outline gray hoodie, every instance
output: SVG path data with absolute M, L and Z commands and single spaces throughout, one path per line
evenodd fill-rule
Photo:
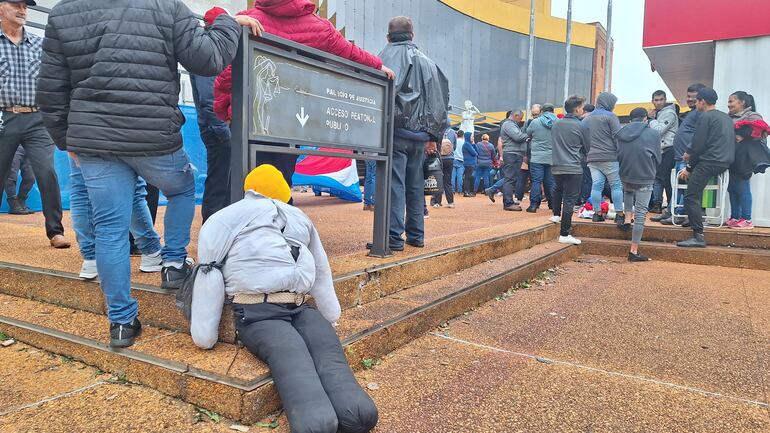
M 674 104 L 669 104 L 659 111 L 657 113 L 655 119 L 649 122 L 649 127 L 659 132 L 661 137 L 660 144 L 661 149 L 664 150 L 673 146 L 674 139 L 677 132 L 679 124 L 676 112 L 676 108 Z
M 638 186 L 650 186 L 654 184 L 658 166 L 661 160 L 660 136 L 659 132 L 653 129 L 647 124 L 643 122 L 636 121 L 630 123 L 619 130 L 616 136 L 618 144 L 618 159 L 620 163 L 620 178 L 623 183 Z
M 587 163 L 598 162 L 617 161 L 617 144 L 615 136 L 621 127 L 618 117 L 612 112 L 618 99 L 615 95 L 607 92 L 603 92 L 598 96 L 595 110 L 583 120 L 583 125 L 586 144 L 589 148 L 586 160 Z
M 545 112 L 538 118 L 533 120 L 526 129 L 526 133 L 532 138 L 531 145 L 531 153 L 530 162 L 541 164 L 552 164 L 552 136 L 551 132 L 553 125 L 557 118 L 552 112 Z
M 522 156 L 526 155 L 527 149 L 527 143 L 528 135 L 521 131 L 521 130 L 514 120 L 502 123 L 500 137 L 503 143 L 503 153 L 505 154 L 509 153 L 518 154 Z

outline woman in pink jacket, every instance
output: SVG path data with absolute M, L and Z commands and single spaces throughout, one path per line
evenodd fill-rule
M 343 35 L 339 33 L 331 22 L 315 14 L 316 6 L 308 0 L 255 0 L 253 8 L 239 13 L 236 15 L 247 15 L 258 20 L 262 25 L 265 32 L 333 54 L 375 69 L 383 70 L 391 80 L 395 77 L 393 72 L 383 65 L 379 57 L 364 50 L 345 39 Z M 214 113 L 221 119 L 229 122 L 232 116 L 231 99 L 232 93 L 231 67 L 229 66 L 215 79 L 214 102 Z M 291 187 L 297 156 L 268 153 L 258 153 L 256 164 L 272 164 L 280 170 Z

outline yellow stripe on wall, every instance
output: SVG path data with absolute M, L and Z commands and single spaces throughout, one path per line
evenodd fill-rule
M 457 11 L 486 23 L 505 29 L 525 34 L 529 33 L 530 16 L 529 9 L 521 7 L 499 0 L 439 0 L 443 3 Z M 564 43 L 566 39 L 566 20 L 536 11 L 535 20 L 535 35 L 540 38 Z M 596 40 L 596 30 L 594 26 L 573 21 L 572 32 L 572 44 L 594 49 Z

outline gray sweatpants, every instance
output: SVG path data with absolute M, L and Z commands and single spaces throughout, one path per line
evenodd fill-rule
M 339 339 L 331 324 L 315 309 L 306 305 L 280 304 L 263 303 L 250 305 L 234 303 L 233 308 L 238 336 L 245 346 L 268 365 L 282 401 L 292 433 L 364 433 L 373 429 L 378 420 L 378 412 L 373 401 L 357 382 L 349 366 Z
M 653 185 L 644 185 L 644 186 L 629 184 L 624 184 L 624 212 L 627 218 L 633 213 L 634 215 L 634 222 L 632 234 L 632 242 L 637 244 L 641 241 L 643 234 L 645 221 L 651 196 L 653 192 Z

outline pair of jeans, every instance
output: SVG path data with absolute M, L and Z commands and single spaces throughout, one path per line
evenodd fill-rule
M 599 209 L 602 202 L 605 181 L 609 182 L 614 210 L 617 212 L 623 212 L 623 190 L 622 183 L 619 176 L 619 161 L 607 161 L 605 162 L 593 162 L 588 164 L 591 173 L 592 181 L 591 202 L 595 209 Z
M 675 166 L 675 153 L 673 147 L 668 147 L 662 151 L 661 157 L 661 161 L 657 169 L 655 181 L 652 196 L 652 205 L 662 206 L 663 201 L 663 194 L 665 190 L 668 202 L 670 202 L 672 196 L 671 171 Z
M 58 180 L 53 161 L 54 145 L 43 124 L 41 113 L 14 113 L 4 112 L 2 118 L 5 129 L 0 135 L 0 174 L 5 175 L 11 166 L 19 145 L 23 147 L 30 162 L 41 194 L 46 233 L 49 240 L 57 235 L 63 235 L 61 195 Z M 2 190 L 0 190 L 0 201 L 2 201 Z
M 393 147 L 389 240 L 389 246 L 401 246 L 405 243 L 401 235 L 406 234 L 406 238 L 411 242 L 424 242 L 424 211 L 425 207 L 423 166 L 425 155 L 425 143 L 421 141 L 416 141 L 394 136 Z
M 374 205 L 375 203 L 376 170 L 377 161 L 371 161 L 367 160 L 365 163 L 365 175 L 363 195 L 363 199 L 364 205 Z
M 18 147 L 7 175 L 4 187 L 8 199 L 17 198 L 25 201 L 35 182 L 35 178 L 30 159 L 26 157 L 26 153 L 23 147 Z M 22 181 L 17 193 L 17 183 L 20 172 Z
M 689 177 L 687 184 L 687 188 L 684 199 L 685 209 L 689 219 L 693 232 L 697 234 L 702 234 L 704 229 L 703 220 L 703 212 L 702 203 L 704 190 L 707 185 L 710 178 L 717 176 L 726 171 L 726 167 L 705 162 L 701 162 L 694 167 Z
M 268 365 L 283 405 L 292 433 L 362 433 L 370 431 L 378 422 L 378 413 L 375 404 L 358 383 L 348 363 L 338 336 L 329 322 L 314 308 L 304 305 L 262 303 L 249 305 L 233 304 L 233 311 L 238 337 L 248 350 Z
M 651 196 L 653 192 L 653 185 L 646 185 L 642 186 L 638 185 L 624 184 L 624 212 L 627 217 L 634 213 L 634 223 L 632 233 L 632 243 L 639 244 L 641 241 L 644 229 L 645 221 Z
M 451 177 L 452 190 L 455 192 L 463 192 L 464 167 L 463 160 L 453 159 L 453 171 Z
M 503 198 L 503 208 L 513 206 L 514 202 L 513 198 L 516 180 L 519 174 L 523 160 L 523 155 L 514 153 L 504 153 L 502 169 L 504 182 L 502 186 Z
M 671 214 L 682 215 L 686 213 L 683 207 L 678 208 L 674 209 L 673 203 L 670 201 L 668 204 L 668 209 Z M 686 168 L 687 163 L 683 161 L 675 161 L 675 165 L 674 170 L 677 175 L 682 170 Z M 682 205 L 684 201 L 684 190 L 678 190 L 677 193 L 677 205 Z
M 505 177 L 501 175 L 500 175 L 499 179 L 490 187 L 490 190 L 495 193 L 502 190 L 502 188 L 505 182 Z M 502 170 L 498 170 L 499 173 Z
M 231 141 L 222 139 L 212 132 L 202 133 L 201 138 L 206 148 L 207 156 L 207 175 L 204 186 L 204 190 L 201 209 L 202 219 L 204 223 L 213 214 L 230 204 L 230 184 L 231 146 Z
M 483 179 L 484 184 L 484 188 L 487 189 L 491 186 L 491 166 L 482 166 L 480 165 L 476 167 L 474 175 L 474 185 L 473 192 L 477 192 L 479 188 L 480 183 Z
M 465 165 L 463 175 L 463 194 L 469 194 L 476 192 L 472 190 L 473 186 L 474 177 L 476 166 Z
M 452 159 L 441 159 L 443 180 L 443 194 L 445 194 L 448 204 L 454 204 L 454 193 L 452 183 L 452 179 L 454 160 Z M 442 189 L 438 192 L 433 194 L 431 200 L 431 204 L 442 204 Z
M 93 218 L 93 210 L 81 169 L 74 159 L 70 159 L 70 211 L 73 227 L 81 255 L 84 260 L 96 260 L 96 251 Z M 133 235 L 138 249 L 144 254 L 153 254 L 161 250 L 160 239 L 153 226 L 153 219 L 146 200 L 146 182 L 138 176 L 135 186 L 129 231 Z
M 522 201 L 524 197 L 525 190 L 528 178 L 530 177 L 530 171 L 526 170 L 520 169 L 516 178 L 515 196 L 518 201 Z
M 544 185 L 545 194 L 549 207 L 553 208 L 554 206 L 553 198 L 554 182 L 550 164 L 530 163 L 531 188 L 530 193 L 530 208 L 539 208 L 542 200 L 541 191 L 541 185 Z
M 738 220 L 743 219 L 751 222 L 752 216 L 752 197 L 750 183 L 750 179 L 743 179 L 738 173 L 734 173 L 731 169 L 728 189 L 731 211 L 731 218 Z
M 580 191 L 582 174 L 560 174 L 554 175 L 555 181 L 555 186 L 553 198 L 553 216 L 561 216 L 560 236 L 568 236 L 571 232 L 571 227 L 574 210 Z
M 168 200 L 164 221 L 164 247 L 160 250 L 164 263 L 183 264 L 187 255 L 186 248 L 190 240 L 190 228 L 195 210 L 195 189 L 193 168 L 183 148 L 172 153 L 158 156 L 79 155 L 80 166 L 93 211 L 97 268 L 108 308 L 108 317 L 112 323 L 129 323 L 136 317 L 138 308 L 136 300 L 131 297 L 128 229 L 131 219 L 138 175 L 158 187 Z

